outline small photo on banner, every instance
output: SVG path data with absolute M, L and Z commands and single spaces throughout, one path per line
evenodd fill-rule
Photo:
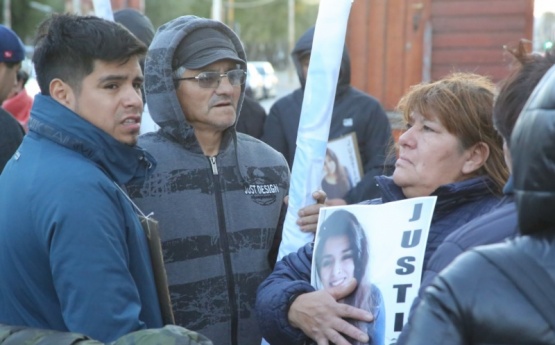
M 395 344 L 409 313 L 412 302 L 417 295 L 422 274 L 424 256 L 430 225 L 436 201 L 436 196 L 409 199 L 378 205 L 352 205 L 321 208 L 316 234 L 311 276 L 311 283 L 317 290 L 334 288 L 346 284 L 355 277 L 358 286 L 353 293 L 340 301 L 371 312 L 375 316 L 372 323 L 348 321 L 368 334 L 373 345 L 386 345 Z M 360 344 L 350 339 L 352 344 Z
M 361 179 L 363 174 L 363 170 L 359 151 L 356 133 L 353 132 L 343 136 L 329 141 L 327 146 L 326 155 L 324 161 L 322 182 L 320 187 L 326 192 L 328 199 L 343 198 L 349 190 L 355 186 Z

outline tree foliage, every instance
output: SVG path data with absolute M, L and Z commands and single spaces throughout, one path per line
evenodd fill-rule
M 30 5 L 31 0 L 11 0 L 11 20 L 12 28 L 19 36 L 25 44 L 32 45 L 36 29 L 40 22 L 46 18 L 48 14 L 33 8 Z M 39 3 L 50 6 L 54 11 L 60 13 L 64 11 L 65 5 L 64 0 L 40 0 Z M 0 6 L 0 18 L 3 18 L 3 6 Z
M 223 13 L 222 18 L 239 36 L 243 42 L 249 60 L 266 60 L 271 61 L 277 69 L 288 65 L 291 47 L 289 40 L 288 0 L 222 0 Z M 203 17 L 211 17 L 212 0 L 145 0 L 145 13 L 157 27 L 179 16 L 191 14 Z M 32 0 L 11 0 L 12 27 L 26 44 L 32 44 L 35 31 L 38 25 L 48 14 L 35 9 L 29 5 Z M 314 25 L 317 17 L 318 6 L 304 0 L 295 0 L 295 10 L 294 41 L 308 28 Z M 36 2 L 52 7 L 55 12 L 62 13 L 65 8 L 65 0 L 37 0 Z M 232 2 L 236 5 L 232 11 L 229 6 Z M 0 5 L 0 16 L 2 9 Z
M 288 62 L 291 49 L 289 39 L 288 1 L 280 0 L 265 5 L 243 9 L 235 9 L 235 30 L 239 35 L 244 43 L 248 56 L 250 60 L 266 60 L 270 61 L 278 68 L 285 67 Z M 296 0 L 295 10 L 294 41 L 307 29 L 315 24 L 318 6 L 304 4 Z M 261 2 L 258 0 L 250 0 L 256 2 Z
M 291 49 L 289 41 L 288 1 L 284 0 L 265 1 L 257 0 L 222 0 L 223 13 L 222 18 L 239 36 L 243 42 L 249 60 L 269 60 L 278 68 L 287 66 Z M 212 0 L 146 0 L 145 12 L 156 27 L 178 16 L 191 14 L 203 17 L 211 17 Z M 299 0 L 295 0 L 295 41 L 306 29 L 315 24 L 318 6 L 307 4 Z M 230 2 L 236 4 L 232 11 L 228 10 Z
M 185 15 L 194 15 L 202 17 L 210 17 L 211 9 L 211 1 L 201 0 L 145 0 L 145 13 L 151 20 L 155 28 L 177 17 Z

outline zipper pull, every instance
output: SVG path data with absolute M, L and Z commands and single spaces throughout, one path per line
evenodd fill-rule
M 209 158 L 211 164 L 213 175 L 218 175 L 218 170 L 216 162 L 216 157 L 214 156 L 210 157 Z

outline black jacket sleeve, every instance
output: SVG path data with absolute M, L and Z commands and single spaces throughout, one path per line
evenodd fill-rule
M 22 127 L 9 113 L 2 109 L 0 109 L 0 173 L 2 172 L 6 164 L 15 152 L 21 143 L 25 134 L 25 133 Z

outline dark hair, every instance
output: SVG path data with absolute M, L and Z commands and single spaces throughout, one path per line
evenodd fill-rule
M 514 57 L 513 67 L 508 77 L 503 80 L 500 84 L 500 88 L 494 104 L 493 115 L 494 124 L 497 130 L 503 137 L 506 143 L 509 145 L 512 132 L 516 122 L 523 108 L 532 92 L 541 79 L 545 74 L 555 63 L 554 51 L 544 53 L 545 55 L 534 53 L 529 53 L 526 47 L 528 43 L 526 40 L 521 40 L 516 48 L 509 48 L 505 47 L 506 51 Z
M 326 156 L 329 156 L 336 166 L 335 172 L 334 173 L 337 179 L 337 184 L 342 184 L 349 187 L 350 189 L 351 185 L 350 180 L 346 170 L 344 166 L 340 164 L 339 159 L 334 151 L 328 148 L 326 150 Z
M 337 210 L 330 215 L 322 224 L 318 232 L 319 245 L 316 248 L 315 257 L 322 259 L 325 244 L 329 238 L 340 236 L 347 236 L 354 255 L 355 277 L 358 283 L 362 281 L 368 262 L 368 251 L 365 233 L 357 219 L 352 213 L 344 210 Z M 316 264 L 318 277 L 320 278 L 321 260 L 317 260 Z
M 327 217 L 320 227 L 318 233 L 319 242 L 315 250 L 314 257 L 320 259 L 322 258 L 325 245 L 328 239 L 339 236 L 347 236 L 350 246 L 350 248 L 353 252 L 354 272 L 354 276 L 357 280 L 357 288 L 353 293 L 345 298 L 344 302 L 348 304 L 372 312 L 376 317 L 380 299 L 379 294 L 376 294 L 377 288 L 373 289 L 372 285 L 367 278 L 369 257 L 368 242 L 364 230 L 355 215 L 345 210 L 337 210 Z M 372 339 L 373 329 L 373 324 L 367 324 L 366 322 L 354 320 L 347 320 L 352 324 L 369 335 Z M 317 277 L 321 279 L 320 274 L 321 260 L 316 260 Z M 349 338 L 351 344 L 359 345 L 361 343 Z
M 145 55 L 147 47 L 121 25 L 116 23 L 92 16 L 80 16 L 68 14 L 54 14 L 39 25 L 35 41 L 35 47 L 33 58 L 39 86 L 43 95 L 49 95 L 49 85 L 52 80 L 58 78 L 69 84 L 79 94 L 82 80 L 94 70 L 94 60 L 125 63 L 132 57 L 141 57 Z

